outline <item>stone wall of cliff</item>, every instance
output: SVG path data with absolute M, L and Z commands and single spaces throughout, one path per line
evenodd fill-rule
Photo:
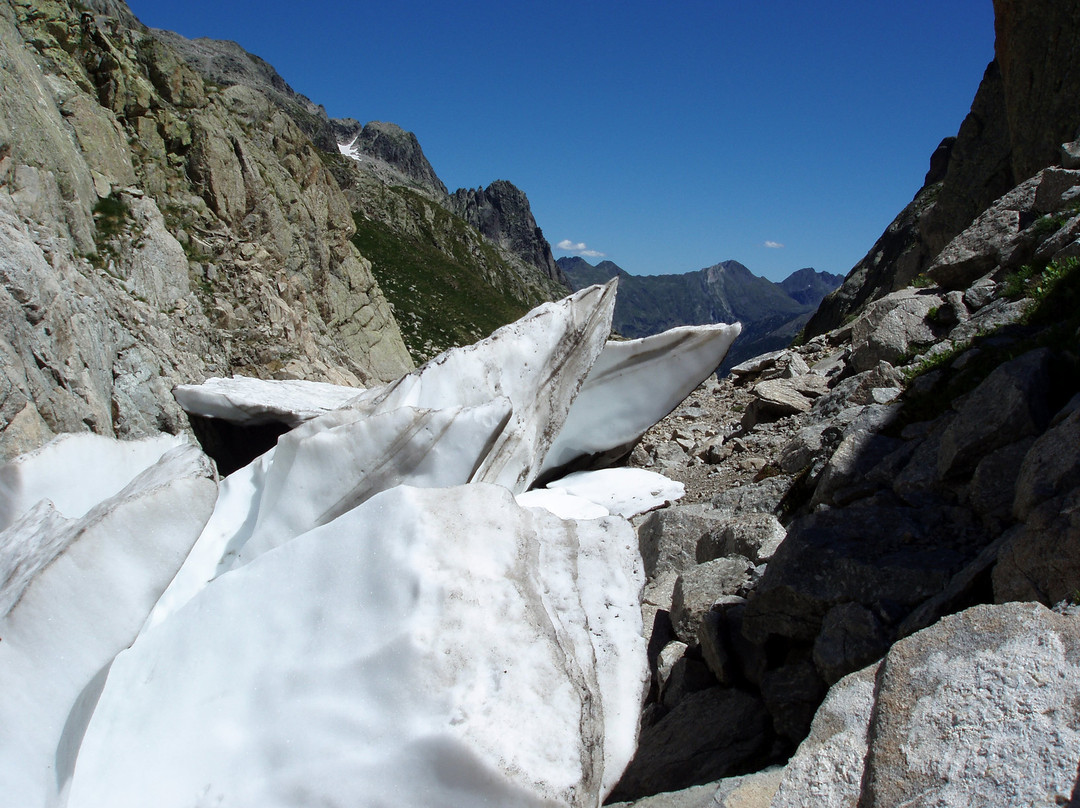
M 807 323 L 806 336 L 813 336 L 835 328 L 871 301 L 908 285 L 931 264 L 944 247 L 1005 192 L 1045 167 L 1060 163 L 1060 144 L 1075 139 L 1080 122 L 1080 68 L 1074 59 L 1080 45 L 1080 10 L 1070 3 L 995 1 L 995 57 L 986 70 L 970 110 L 955 138 L 947 138 L 931 158 L 931 168 L 921 189 L 861 261 L 851 270 L 842 286 L 824 300 L 817 314 Z
M 0 456 L 36 447 L 53 433 L 84 430 L 127 436 L 184 429 L 187 424 L 168 392 L 174 384 L 238 372 L 263 376 L 294 376 L 356 384 L 391 379 L 412 366 L 399 331 L 367 262 L 350 241 L 355 228 L 349 205 L 307 134 L 263 93 L 246 86 L 221 87 L 204 79 L 115 2 L 98 15 L 65 2 L 6 0 L 0 4 L 0 235 L 0 306 L 5 310 L 0 381 Z

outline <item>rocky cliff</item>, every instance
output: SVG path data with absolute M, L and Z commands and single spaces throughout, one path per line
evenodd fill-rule
M 349 205 L 308 136 L 261 91 L 241 84 L 224 88 L 206 80 L 116 3 L 85 12 L 63 2 L 6 2 L 0 5 L 0 43 L 4 56 L 0 73 L 0 207 L 3 213 L 3 304 L 5 311 L 2 442 L 4 456 L 35 446 L 54 432 L 90 429 L 106 434 L 135 435 L 181 429 L 185 422 L 168 392 L 175 383 L 216 374 L 293 375 L 355 383 L 390 379 L 411 364 L 395 322 L 367 262 L 350 242 L 355 230 Z
M 324 109 L 291 89 L 269 64 L 231 42 L 204 39 L 189 40 L 169 32 L 155 31 L 153 36 L 175 48 L 192 67 L 214 82 L 251 88 L 266 95 L 312 139 L 325 166 L 346 195 L 357 230 L 353 243 L 372 264 L 373 274 L 388 299 L 411 357 L 423 361 L 448 348 L 470 343 L 518 317 L 538 303 L 563 296 L 567 289 L 550 271 L 551 249 L 535 224 L 526 195 L 505 181 L 493 195 L 501 213 L 471 222 L 464 218 L 423 152 L 415 135 L 392 123 L 374 121 L 364 125 L 354 119 L 328 119 Z
M 738 261 L 726 261 L 698 271 L 681 274 L 642 276 L 631 275 L 609 260 L 593 266 L 579 257 L 559 258 L 557 263 L 574 289 L 620 277 L 620 294 L 616 303 L 614 327 L 624 337 L 635 338 L 657 333 L 676 326 L 737 321 L 743 323 L 743 332 L 725 360 L 726 369 L 752 356 L 786 346 L 801 329 L 824 295 L 841 283 L 841 277 L 808 269 L 800 270 L 778 284 L 754 275 Z
M 565 290 L 530 261 L 548 247 L 541 242 L 490 241 L 447 208 L 449 196 L 412 135 L 391 124 L 330 121 L 321 107 L 291 89 L 272 67 L 234 43 L 184 37 L 143 27 L 121 1 L 99 0 L 89 5 L 8 0 L 0 5 L 2 64 L 0 91 L 0 208 L 4 212 L 3 303 L 7 312 L 0 418 L 0 448 L 4 457 L 36 446 L 55 433 L 84 429 L 127 436 L 187 428 L 168 391 L 177 383 L 232 373 L 365 384 L 387 380 L 447 347 L 469 343 Z M 532 220 L 524 194 L 517 192 L 515 214 L 506 221 Z
M 861 261 L 851 270 L 841 288 L 827 298 L 805 329 L 809 337 L 837 327 L 868 302 L 910 284 L 946 245 L 1005 192 L 1045 167 L 1060 162 L 1061 143 L 1074 141 L 1080 122 L 1074 101 L 1080 91 L 1080 75 L 1074 58 L 1080 43 L 1079 12 L 1070 4 L 1034 4 L 995 0 L 995 59 L 989 64 L 970 110 L 955 138 L 947 138 L 934 154 L 923 187 Z
M 337 149 L 371 170 L 376 170 L 384 166 L 394 172 L 404 175 L 408 183 L 425 191 L 445 206 L 448 194 L 446 188 L 425 156 L 415 135 L 400 128 L 396 124 L 374 121 L 362 126 L 353 119 L 333 119 L 331 123 Z
M 458 189 L 450 199 L 450 208 L 489 239 L 505 249 L 522 257 L 524 261 L 558 284 L 568 286 L 567 281 L 556 264 L 550 246 L 536 222 L 524 193 L 507 180 L 497 180 L 486 188 Z
M 203 38 L 191 40 L 170 31 L 153 29 L 149 32 L 155 39 L 168 46 L 199 74 L 217 84 L 224 86 L 242 85 L 258 91 L 287 113 L 297 125 L 312 141 L 316 147 L 324 151 L 336 150 L 335 131 L 323 107 L 294 91 L 270 64 L 245 50 L 236 42 Z

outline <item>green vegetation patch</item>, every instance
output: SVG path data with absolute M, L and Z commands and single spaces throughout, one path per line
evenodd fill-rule
M 977 336 L 969 343 L 956 345 L 950 350 L 925 359 L 907 372 L 909 386 L 901 399 L 902 411 L 887 432 L 896 435 L 908 424 L 932 420 L 948 410 L 956 398 L 972 390 L 1000 365 L 1037 348 L 1050 348 L 1054 353 L 1052 408 L 1056 409 L 1080 390 L 1080 259 L 1068 258 L 1042 266 L 1025 266 L 1005 281 L 1004 295 L 1015 299 L 1029 298 L 1032 302 L 1020 323 Z M 956 360 L 968 351 L 972 351 L 960 368 L 953 367 Z
M 354 215 L 357 231 L 352 242 L 373 265 L 373 274 L 391 305 L 406 345 L 415 362 L 423 362 L 447 348 L 470 344 L 489 335 L 494 330 L 521 317 L 532 307 L 511 293 L 496 288 L 482 276 L 476 266 L 457 254 L 448 255 L 436 247 L 433 234 L 426 232 L 414 237 L 404 235 L 385 224 Z
M 86 256 L 96 268 L 105 270 L 116 255 L 114 240 L 130 229 L 133 219 L 128 205 L 119 197 L 111 193 L 108 197 L 100 198 L 93 208 L 93 217 L 95 225 L 94 237 L 96 252 Z

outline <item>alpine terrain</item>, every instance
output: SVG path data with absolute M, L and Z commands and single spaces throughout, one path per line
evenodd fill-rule
M 0 783 L 9 806 L 550 806 L 702 808 L 1080 805 L 1080 54 L 1080 7 L 1070 2 L 995 0 L 996 50 L 963 125 L 931 155 L 924 186 L 844 280 L 807 268 L 774 285 L 732 260 L 686 275 L 633 278 L 610 262 L 555 261 L 522 191 L 506 180 L 449 193 L 412 134 L 391 123 L 333 119 L 240 45 L 146 29 L 120 0 L 0 0 L 0 722 Z
M 741 338 L 728 354 L 723 370 L 752 356 L 786 346 L 801 330 L 824 296 L 842 283 L 842 277 L 808 268 L 799 270 L 778 284 L 757 276 L 737 261 L 725 261 L 698 271 L 681 274 L 641 276 L 630 275 L 611 261 L 603 261 L 594 266 L 579 257 L 559 258 L 557 262 L 574 290 L 619 277 L 620 293 L 615 308 L 614 327 L 619 334 L 631 338 L 649 336 L 677 326 L 739 321 L 744 326 Z

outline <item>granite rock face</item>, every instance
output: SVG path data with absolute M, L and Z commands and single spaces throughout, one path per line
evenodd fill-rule
M 1064 804 L 1072 793 L 1080 754 L 1080 731 L 1072 705 L 1076 694 L 1070 684 L 1080 673 L 1080 630 L 1076 618 L 1054 614 L 1037 604 L 1012 604 L 998 607 L 982 606 L 956 615 L 895 645 L 886 658 L 877 681 L 876 701 L 870 723 L 862 805 L 878 806 L 954 804 L 958 801 L 1002 805 Z
M 397 168 L 409 178 L 438 198 L 446 199 L 448 192 L 425 156 L 415 135 L 392 123 L 372 121 L 356 131 L 354 127 L 335 120 L 335 136 L 344 149 L 382 161 Z
M 933 634 L 950 624 L 976 642 L 981 631 L 964 610 L 976 604 L 1008 603 L 1045 616 L 1047 606 L 1071 613 L 1080 581 L 1076 433 L 1080 386 L 1076 355 L 1076 288 L 1080 281 L 1069 235 L 1074 178 L 1067 171 L 1047 169 L 991 206 L 1004 211 L 1019 200 L 1024 226 L 987 239 L 981 222 L 960 235 L 986 271 L 962 288 L 908 288 L 878 299 L 849 324 L 796 346 L 742 363 L 728 377 L 696 391 L 683 406 L 645 435 L 630 462 L 663 469 L 687 485 L 687 500 L 676 512 L 651 514 L 638 533 L 644 549 L 664 553 L 665 567 L 646 584 L 654 679 L 642 727 L 691 754 L 704 726 L 726 720 L 718 712 L 701 716 L 701 726 L 683 725 L 682 703 L 713 691 L 750 693 L 769 717 L 772 762 L 781 763 L 809 731 L 808 749 L 791 759 L 775 805 L 899 805 L 914 794 L 870 797 L 863 762 L 882 703 L 874 695 L 878 660 L 888 667 L 904 643 L 919 637 L 946 653 L 968 654 L 961 641 Z M 728 539 L 729 527 L 761 517 L 776 520 L 779 538 L 765 557 Z M 858 714 L 838 721 L 826 697 L 830 684 L 844 694 L 848 675 L 866 666 Z M 992 695 L 1004 723 L 1023 715 L 1021 680 L 1012 680 Z M 1069 754 L 1048 734 L 1017 755 L 1018 767 Z M 923 804 L 953 804 L 980 789 L 962 777 L 948 791 L 929 783 L 929 793 L 949 795 Z M 740 582 L 711 573 L 734 552 L 755 566 Z M 1026 799 L 994 774 L 988 804 L 1021 804 Z M 780 386 L 805 398 L 801 405 L 762 418 Z M 949 715 L 949 698 L 939 686 L 927 686 L 926 709 Z M 885 784 L 915 778 L 891 763 L 876 776 Z M 1034 770 L 1030 777 L 1067 801 L 1066 787 Z M 984 741 L 973 736 L 956 755 L 973 755 Z M 1008 619 L 1020 645 L 1032 639 L 1016 633 L 1026 618 Z M 972 661 L 998 652 L 971 648 Z M 841 734 L 835 757 L 828 749 L 831 736 Z M 895 692 L 909 694 L 923 685 L 905 684 Z M 737 727 L 728 727 L 733 748 L 739 744 Z M 1021 271 L 1018 259 L 1042 262 Z
M 356 384 L 393 379 L 411 365 L 389 308 L 364 259 L 350 242 L 354 227 L 348 204 L 308 136 L 263 91 L 239 83 L 221 90 L 204 81 L 169 45 L 155 38 L 119 5 L 95 16 L 58 3 L 6 3 L 0 10 L 0 46 L 3 50 L 0 167 L 0 228 L 4 242 L 2 303 L 10 329 L 4 337 L 0 442 L 5 457 L 36 446 L 56 433 L 89 429 L 107 435 L 135 436 L 187 428 L 168 392 L 178 382 L 241 371 Z
M 522 257 L 527 263 L 538 269 L 550 279 L 564 286 L 570 285 L 555 262 L 551 249 L 533 215 L 527 199 L 522 191 L 506 180 L 497 180 L 486 188 L 458 189 L 450 199 L 450 208 L 490 240 Z

